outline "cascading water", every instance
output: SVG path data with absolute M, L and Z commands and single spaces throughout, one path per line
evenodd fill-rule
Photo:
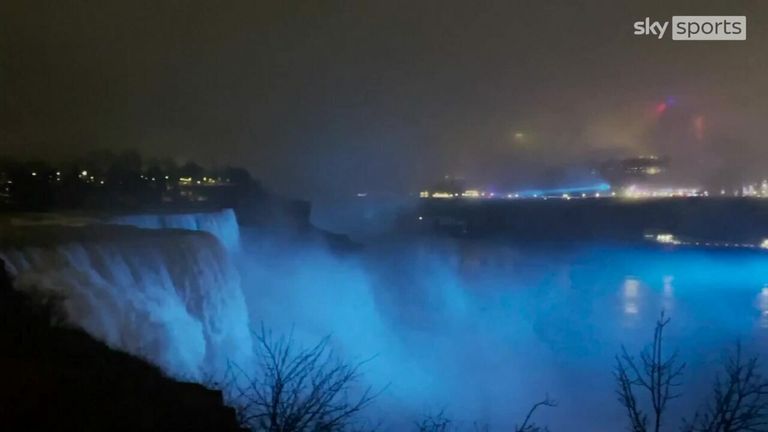
M 37 224 L 11 227 L 0 234 L 0 256 L 15 279 L 15 287 L 39 297 L 54 297 L 61 300 L 66 319 L 111 346 L 145 358 L 174 376 L 193 379 L 218 372 L 228 359 L 240 363 L 247 362 L 251 351 L 249 320 L 240 284 L 240 277 L 227 250 L 237 246 L 238 229 L 233 213 L 226 211 L 208 214 L 145 216 L 120 216 L 119 224 L 156 228 L 186 228 L 198 230 L 163 229 L 153 230 L 103 223 L 70 225 Z
M 129 225 L 141 228 L 154 229 L 166 229 L 170 228 L 209 232 L 218 238 L 229 251 L 239 248 L 240 236 L 236 215 L 232 209 L 224 209 L 217 212 L 189 213 L 145 214 L 134 214 L 117 216 L 108 218 L 107 222 L 112 224 Z

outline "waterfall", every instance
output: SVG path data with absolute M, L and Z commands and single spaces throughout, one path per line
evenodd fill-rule
M 154 228 L 194 228 L 199 231 L 146 229 L 133 226 L 100 224 L 66 225 L 35 224 L 15 227 L 0 234 L 0 256 L 15 279 L 15 288 L 31 293 L 35 298 L 54 298 L 60 300 L 66 320 L 113 347 L 146 358 L 174 376 L 193 380 L 220 371 L 228 359 L 241 364 L 248 361 L 251 350 L 249 321 L 238 274 L 227 249 L 236 246 L 238 233 L 233 213 L 225 211 L 220 213 L 185 215 L 133 216 L 116 218 L 122 223 Z
M 185 213 L 147 214 L 133 214 L 110 217 L 106 219 L 107 223 L 136 226 L 141 228 L 154 229 L 170 228 L 209 232 L 219 239 L 228 250 L 236 250 L 239 246 L 240 232 L 235 214 L 232 209 L 224 209 L 217 212 Z

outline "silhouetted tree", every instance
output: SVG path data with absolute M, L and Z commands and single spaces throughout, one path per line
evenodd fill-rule
M 545 407 L 557 407 L 557 402 L 549 398 L 547 395 L 544 400 L 538 402 L 533 405 L 528 412 L 523 422 L 520 426 L 516 426 L 515 432 L 546 432 L 550 430 L 546 427 L 539 426 L 532 421 L 533 415 L 538 408 Z
M 743 432 L 768 430 L 768 381 L 759 371 L 759 363 L 756 355 L 745 359 L 742 354 L 741 345 L 737 344 L 735 349 L 724 362 L 724 377 L 718 376 L 714 384 L 710 401 L 705 404 L 704 408 L 696 413 L 692 421 L 684 423 L 683 432 Z
M 356 389 L 360 376 L 359 369 L 362 364 L 347 364 L 337 358 L 329 347 L 329 339 L 325 338 L 313 347 L 306 349 L 296 347 L 292 336 L 276 338 L 262 328 L 255 338 L 257 359 L 256 375 L 252 376 L 236 365 L 232 365 L 229 383 L 225 386 L 237 408 L 242 422 L 254 431 L 285 432 L 330 432 L 351 430 L 356 422 L 356 416 L 371 403 L 376 396 L 370 388 Z M 356 397 L 349 394 L 356 390 L 361 391 Z
M 37 211 L 46 210 L 52 207 L 54 203 L 54 196 L 51 181 L 51 177 L 55 177 L 55 171 L 48 162 L 40 161 L 28 161 L 22 162 L 9 163 L 6 167 L 6 174 L 12 182 L 10 185 L 10 192 L 14 206 L 20 209 Z
M 133 191 L 139 187 L 142 167 L 142 161 L 141 156 L 137 151 L 129 150 L 117 155 L 112 162 L 107 173 L 107 181 L 112 185 L 122 185 L 121 189 L 129 191 Z
M 251 175 L 247 169 L 236 167 L 232 167 L 230 166 L 225 168 L 222 172 L 222 176 L 228 181 L 237 185 L 242 186 L 248 186 L 254 181 Z
M 652 345 L 641 352 L 639 364 L 627 351 L 622 345 L 622 354 L 616 357 L 617 366 L 614 373 L 617 383 L 618 400 L 626 409 L 632 432 L 659 431 L 663 423 L 663 418 L 669 401 L 679 396 L 674 390 L 681 385 L 679 380 L 685 367 L 685 363 L 679 362 L 676 353 L 665 357 L 663 350 L 663 332 L 670 320 L 662 314 L 656 323 Z M 647 413 L 639 406 L 637 388 L 646 394 L 650 400 L 652 415 L 650 426 Z
M 417 432 L 447 432 L 467 430 L 456 425 L 451 418 L 447 416 L 444 409 L 435 414 L 430 414 L 426 415 L 415 424 Z M 515 426 L 514 432 L 549 432 L 548 428 L 544 426 L 540 426 L 533 422 L 533 416 L 538 409 L 544 407 L 556 407 L 558 403 L 547 396 L 544 399 L 532 405 L 528 411 L 522 423 Z M 471 427 L 472 432 L 490 432 L 489 426 L 485 424 L 474 422 Z
M 416 423 L 416 428 L 417 432 L 448 432 L 454 429 L 452 426 L 452 421 L 446 417 L 444 410 L 442 410 L 435 414 L 426 414 L 420 421 Z

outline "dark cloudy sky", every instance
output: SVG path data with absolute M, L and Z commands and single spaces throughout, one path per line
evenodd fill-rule
M 0 6 L 0 153 L 65 158 L 92 148 L 137 148 L 146 154 L 198 160 L 208 164 L 234 163 L 246 166 L 275 190 L 306 197 L 365 190 L 412 191 L 445 174 L 462 175 L 474 184 L 531 185 L 562 171 L 561 167 L 616 155 L 660 153 L 672 156 L 682 179 L 715 183 L 751 176 L 768 176 L 768 1 L 739 1 L 429 1 L 204 1 L 194 0 L 68 1 L 4 0 Z M 633 36 L 633 22 L 646 17 L 666 21 L 673 15 L 747 15 L 747 42 L 678 42 Z M 659 117 L 653 107 L 671 97 L 675 103 Z

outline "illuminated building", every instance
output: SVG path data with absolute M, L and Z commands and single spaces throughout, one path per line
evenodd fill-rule
M 463 179 L 453 177 L 449 176 L 445 176 L 442 180 L 429 189 L 420 192 L 419 195 L 422 198 L 431 198 L 448 199 L 461 197 L 465 190 L 465 183 Z
M 661 243 L 672 244 L 677 244 L 681 243 L 674 237 L 674 235 L 668 233 L 664 233 L 662 234 L 657 234 L 655 238 L 657 242 Z
M 768 180 L 763 179 L 760 183 L 756 183 L 746 184 L 742 186 L 740 191 L 734 191 L 734 195 L 745 197 L 768 198 Z
M 598 170 L 599 174 L 616 188 L 626 187 L 631 184 L 643 183 L 669 171 L 669 162 L 666 158 L 662 158 L 655 156 L 642 156 L 624 159 L 608 161 L 602 164 Z
M 670 187 L 639 186 L 634 184 L 622 188 L 620 192 L 622 197 L 635 199 L 642 198 L 671 198 L 708 196 L 708 191 L 702 191 L 698 188 Z

